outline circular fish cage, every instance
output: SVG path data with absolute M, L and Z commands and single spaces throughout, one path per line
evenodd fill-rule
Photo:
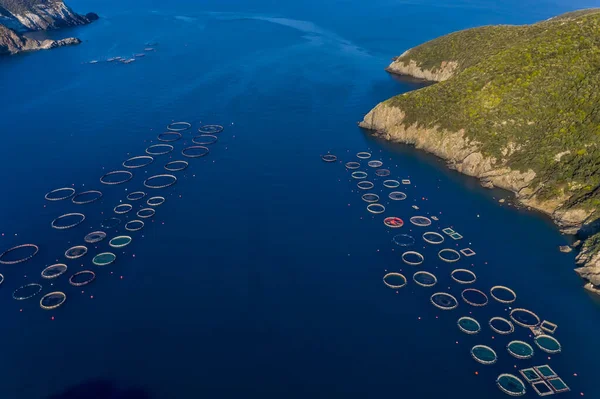
M 214 135 L 207 134 L 203 134 L 193 138 L 192 141 L 194 144 L 201 145 L 210 145 L 215 143 L 218 141 L 218 137 Z
M 387 217 L 384 219 L 384 223 L 387 227 L 394 228 L 398 228 L 403 227 L 404 223 L 402 219 L 398 217 Z
M 107 173 L 100 178 L 100 183 L 107 185 L 116 185 L 125 183 L 129 181 L 133 178 L 133 174 L 129 171 L 112 171 Z
M 424 271 L 417 271 L 413 276 L 413 281 L 417 284 L 423 287 L 431 287 L 435 286 L 437 282 L 437 278 L 431 273 Z
M 130 244 L 132 240 L 132 237 L 122 235 L 124 236 L 119 236 L 112 238 L 109 242 L 109 246 L 110 246 L 114 248 L 121 248 L 126 246 Z
M 40 284 L 35 283 L 31 283 L 22 286 L 18 288 L 14 291 L 12 295 L 13 299 L 18 300 L 24 300 L 29 299 L 35 296 L 41 292 L 42 288 Z
M 388 273 L 384 275 L 383 280 L 384 284 L 390 288 L 394 289 L 398 289 L 403 287 L 407 284 L 407 280 L 403 274 L 393 272 L 392 273 Z
M 84 237 L 84 241 L 87 243 L 96 243 L 101 241 L 107 237 L 106 233 L 102 231 L 96 231 L 89 233 Z
M 462 291 L 461 296 L 464 302 L 472 306 L 478 307 L 482 307 L 488 305 L 488 299 L 487 295 L 483 292 L 477 289 L 472 288 L 468 288 Z
M 534 327 L 538 326 L 541 322 L 540 318 L 533 312 L 526 309 L 518 308 L 514 308 L 510 313 L 510 317 L 513 322 L 518 325 L 522 327 Z
M 168 144 L 155 144 L 150 146 L 144 151 L 149 155 L 154 156 L 158 156 L 167 154 L 173 151 L 174 147 L 172 145 Z
M 4 281 L 4 277 L 1 273 L 0 276 L 0 284 L 1 286 Z
M 527 343 L 519 340 L 515 340 L 510 342 L 507 346 L 507 350 L 509 354 L 518 359 L 531 359 L 534 355 L 534 351 L 532 346 Z
M 116 206 L 113 210 L 116 214 L 125 214 L 129 212 L 133 209 L 133 206 L 131 204 L 123 203 L 125 204 L 120 204 Z
M 18 264 L 29 260 L 35 256 L 39 251 L 39 247 L 34 244 L 21 244 L 8 249 L 0 254 L 0 264 L 10 265 L 14 264 Z
M 199 128 L 198 127 L 198 132 L 204 134 L 217 134 L 223 131 L 224 127 L 220 125 L 217 125 L 213 124 L 211 125 L 204 125 Z
M 386 177 L 390 175 L 392 173 L 387 169 L 377 169 L 375 172 L 376 176 L 381 177 Z
M 150 165 L 154 160 L 154 158 L 148 155 L 144 155 L 142 156 L 135 156 L 131 158 L 128 159 L 122 163 L 122 166 L 129 169 L 133 169 L 140 168 Z
M 143 183 L 145 187 L 153 189 L 157 189 L 169 187 L 173 185 L 177 182 L 177 178 L 173 175 L 167 174 L 161 174 L 159 175 L 152 176 L 146 179 Z
M 367 178 L 368 174 L 366 172 L 362 171 L 355 171 L 351 173 L 351 177 L 355 179 L 363 179 Z
M 69 283 L 73 286 L 77 286 L 77 287 L 86 285 L 92 282 L 95 278 L 95 273 L 91 271 L 87 270 L 83 270 L 76 273 L 72 275 L 69 279 Z
M 43 296 L 40 300 L 40 306 L 42 309 L 49 310 L 55 309 L 62 305 L 66 300 L 66 295 L 62 292 L 56 291 L 47 294 Z
M 362 190 L 368 190 L 373 188 L 374 186 L 374 184 L 372 182 L 364 180 L 357 183 L 357 187 Z
M 511 396 L 521 396 L 525 394 L 526 390 L 524 383 L 517 377 L 511 374 L 500 374 L 496 380 L 496 384 L 501 391 Z
M 360 163 L 358 162 L 351 161 L 346 163 L 345 166 L 347 169 L 351 169 L 352 170 L 360 168 Z
M 85 246 L 81 245 L 77 245 L 70 248 L 66 250 L 64 256 L 68 259 L 77 259 L 82 257 L 87 254 L 88 250 Z
M 508 304 L 513 303 L 516 299 L 516 293 L 511 289 L 507 287 L 503 286 L 495 286 L 490 289 L 490 294 L 493 299 L 501 303 Z
M 68 199 L 75 195 L 75 189 L 68 187 L 65 187 L 61 188 L 55 189 L 45 194 L 45 199 L 49 201 L 58 201 Z
M 367 206 L 367 210 L 371 213 L 376 214 L 380 214 L 384 212 L 385 212 L 385 208 L 383 205 L 376 203 L 372 203 Z
M 191 146 L 184 148 L 181 152 L 182 155 L 189 158 L 197 158 L 206 156 L 210 151 L 207 147 L 203 146 L 199 146 L 195 145 L 197 146 Z
M 181 133 L 174 131 L 167 131 L 169 132 L 164 132 L 159 134 L 157 137 L 158 140 L 162 142 L 172 142 L 180 140 L 183 136 Z
M 179 122 L 173 122 L 167 125 L 167 130 L 176 132 L 185 131 L 191 128 L 193 126 L 188 122 L 181 121 Z
M 62 230 L 69 229 L 74 227 L 82 223 L 85 219 L 85 215 L 78 213 L 68 213 L 55 218 L 51 223 L 51 227 L 55 229 Z
M 67 270 L 67 265 L 63 264 L 55 264 L 49 266 L 42 270 L 41 275 L 42 278 L 47 279 L 53 279 L 58 277 L 65 273 Z
M 451 272 L 451 278 L 455 281 L 460 284 L 471 284 L 475 282 L 477 278 L 476 277 L 475 273 L 469 270 L 465 269 L 456 269 Z
M 140 220 L 130 220 L 132 221 L 128 221 L 125 225 L 125 230 L 135 232 L 133 231 L 138 231 L 142 229 L 144 226 L 144 222 Z
M 511 321 L 501 317 L 492 317 L 489 322 L 490 328 L 495 332 L 502 335 L 507 335 L 513 333 L 515 330 L 514 326 Z
M 549 335 L 541 334 L 543 335 L 535 336 L 534 340 L 537 346 L 543 351 L 547 353 L 554 354 L 561 352 L 561 345 L 557 339 Z
M 442 310 L 452 310 L 458 307 L 458 302 L 455 297 L 450 294 L 442 292 L 438 292 L 433 294 L 430 298 L 430 302 L 436 307 Z
M 443 261 L 448 263 L 452 263 L 457 262 L 460 258 L 461 257 L 459 252 L 455 250 L 451 249 L 442 249 L 442 250 L 438 252 L 438 257 Z
M 321 157 L 324 162 L 329 162 L 327 163 L 336 162 L 338 157 L 332 154 L 326 154 Z
M 414 251 L 407 251 L 402 254 L 402 258 L 403 262 L 409 265 L 413 266 L 417 266 L 423 263 L 424 261 L 424 256 L 418 252 Z
M 392 200 L 397 201 L 405 200 L 407 197 L 408 196 L 404 193 L 399 191 L 396 191 L 389 193 L 388 197 Z
M 127 195 L 127 200 L 132 201 L 136 201 L 145 198 L 146 195 L 147 194 L 141 191 L 135 191 L 137 192 L 133 192 Z
M 142 218 L 149 218 L 155 215 L 155 209 L 151 208 L 142 208 L 144 209 L 140 209 L 137 213 L 137 217 Z
M 112 264 L 116 259 L 116 255 L 110 252 L 105 252 L 103 253 L 98 254 L 93 258 L 92 262 L 94 265 L 101 266 L 106 266 Z
M 103 195 L 102 192 L 95 190 L 90 190 L 83 192 L 79 193 L 72 198 L 72 203 L 78 205 L 82 205 L 92 203 L 101 199 Z
M 371 154 L 368 152 L 360 152 L 356 154 L 357 158 L 362 159 L 367 159 L 371 158 Z
M 400 186 L 400 182 L 399 181 L 390 179 L 391 180 L 386 180 L 383 182 L 383 186 L 387 188 L 397 188 Z
M 111 217 L 106 219 L 101 222 L 101 226 L 106 229 L 111 229 L 116 227 L 121 223 L 121 219 L 115 217 Z
M 414 225 L 420 227 L 426 227 L 431 225 L 432 223 L 430 219 L 426 217 L 422 216 L 414 216 L 410 218 L 410 222 Z
M 149 207 L 150 206 L 156 207 L 161 205 L 165 202 L 165 198 L 161 196 L 156 196 L 149 198 L 146 203 Z
M 424 241 L 430 244 L 436 245 L 440 244 L 444 242 L 444 237 L 440 234 L 436 232 L 426 232 L 424 233 L 423 233 L 422 237 Z
M 369 193 L 367 193 L 362 195 L 362 200 L 369 203 L 373 203 L 378 202 L 380 198 L 379 197 L 377 194 Z
M 172 172 L 177 172 L 185 170 L 188 166 L 190 164 L 186 161 L 182 160 L 176 160 L 174 161 L 168 162 L 164 167 L 165 170 Z
M 495 351 L 491 348 L 485 345 L 475 345 L 470 351 L 472 358 L 478 362 L 485 365 L 491 365 L 497 362 L 497 355 Z
M 481 331 L 481 327 L 479 323 L 476 319 L 469 317 L 465 317 L 458 318 L 457 324 L 460 330 L 465 333 L 471 335 L 477 334 Z
M 392 239 L 392 242 L 397 245 L 402 247 L 406 247 L 414 245 L 415 241 L 413 237 L 407 234 L 397 234 L 399 235 L 395 235 Z
M 374 168 L 378 168 L 382 166 L 383 166 L 383 162 L 382 162 L 378 160 L 372 160 L 368 162 L 368 166 Z

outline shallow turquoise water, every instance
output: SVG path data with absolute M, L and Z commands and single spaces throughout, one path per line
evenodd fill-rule
M 0 249 L 28 241 L 40 245 L 40 253 L 27 264 L 0 267 L 6 281 L 0 288 L 3 351 L 1 397 L 40 398 L 80 386 L 89 398 L 92 392 L 110 392 L 97 397 L 237 397 L 244 395 L 271 397 L 378 397 L 395 394 L 417 397 L 502 398 L 494 382 L 498 374 L 548 362 L 573 390 L 560 397 L 598 396 L 594 371 L 600 352 L 594 341 L 600 322 L 597 303 L 584 292 L 573 268 L 573 255 L 559 254 L 557 247 L 568 242 L 544 216 L 497 204 L 506 192 L 484 190 L 476 181 L 446 169 L 441 161 L 407 147 L 374 140 L 355 125 L 376 102 L 419 86 L 388 76 L 383 70 L 392 56 L 428 39 L 456 29 L 492 23 L 528 23 L 574 8 L 568 2 L 455 2 L 331 1 L 288 4 L 240 1 L 226 3 L 181 1 L 149 3 L 80 1 L 72 4 L 78 11 L 96 10 L 103 19 L 89 26 L 48 34 L 57 37 L 75 35 L 84 39 L 83 45 L 1 59 L 0 91 L 4 96 L 0 126 L 5 138 L 0 150 L 0 177 L 6 190 L 0 204 Z M 80 260 L 68 261 L 69 272 L 42 290 L 64 290 L 68 298 L 63 308 L 41 311 L 37 300 L 13 301 L 11 291 L 27 282 L 40 282 L 39 273 L 101 224 L 127 193 L 141 189 L 144 178 L 160 171 L 166 162 L 178 159 L 182 144 L 122 186 L 102 186 L 98 178 L 151 145 L 171 120 L 224 124 L 225 128 L 208 157 L 192 160 L 174 187 L 159 192 L 167 199 L 125 249 L 110 249 L 106 240 Z M 504 350 L 514 338 L 534 343 L 523 328 L 508 336 L 493 335 L 486 322 L 493 316 L 508 317 L 507 306 L 491 301 L 486 307 L 470 307 L 461 300 L 462 287 L 449 277 L 455 267 L 471 267 L 478 276 L 472 287 L 488 293 L 492 285 L 505 285 L 517 291 L 516 303 L 559 325 L 556 335 L 564 351 L 549 357 L 536 348 L 532 360 L 515 360 Z M 411 178 L 407 201 L 386 202 L 386 216 L 400 216 L 406 225 L 391 232 L 382 224 L 383 215 L 371 215 L 343 164 L 324 164 L 319 157 L 330 150 L 345 163 L 366 149 L 398 178 Z M 418 238 L 426 229 L 410 225 L 410 215 L 438 215 L 432 230 L 452 225 L 478 254 L 451 265 L 438 261 L 435 246 L 427 246 Z M 99 188 L 105 193 L 101 201 L 81 206 L 43 201 L 46 191 L 73 183 L 78 191 Z M 404 265 L 391 238 L 397 233 L 413 234 L 426 261 L 418 267 Z M 63 213 L 85 210 L 85 224 L 64 232 L 50 229 L 50 220 Z M 490 345 L 499 356 L 494 366 L 478 365 L 468 353 L 474 344 Z M 68 286 L 67 277 L 83 265 L 95 271 L 98 279 L 84 289 Z M 87 62 L 138 53 L 150 42 L 157 42 L 155 51 L 129 65 Z M 448 291 L 458 299 L 459 307 L 446 313 L 433 307 L 428 298 L 436 291 Z M 455 322 L 466 314 L 479 320 L 483 332 L 470 337 L 460 332 Z M 404 273 L 409 283 L 397 293 L 384 285 L 381 277 L 389 271 Z M 435 288 L 419 287 L 411 278 L 416 270 L 430 270 L 439 280 Z M 94 255 L 111 250 L 118 256 L 114 264 L 99 268 L 91 264 Z M 388 191 L 377 179 L 375 191 L 383 199 Z M 122 226 L 108 236 L 124 234 Z

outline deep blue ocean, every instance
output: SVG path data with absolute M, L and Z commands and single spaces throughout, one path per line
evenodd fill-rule
M 447 169 L 442 161 L 408 147 L 377 141 L 356 125 L 377 102 L 423 85 L 388 75 L 384 70 L 392 57 L 424 41 L 455 30 L 482 25 L 530 23 L 594 3 L 566 1 L 417 0 L 187 1 L 72 0 L 69 4 L 78 12 L 96 11 L 102 18 L 88 26 L 36 34 L 55 38 L 78 36 L 82 45 L 1 58 L 0 63 L 0 182 L 0 252 L 25 242 L 39 245 L 39 254 L 26 263 L 0 266 L 5 279 L 0 288 L 0 395 L 1 399 L 58 398 L 421 398 L 506 398 L 495 384 L 497 375 L 548 363 L 572 390 L 560 398 L 600 398 L 597 380 L 600 324 L 599 302 L 586 293 L 574 269 L 574 254 L 561 254 L 557 247 L 571 242 L 545 216 L 499 203 L 507 192 L 481 188 L 478 181 Z M 119 215 L 124 222 L 107 232 L 109 237 L 125 233 L 134 237 L 130 246 L 114 250 L 104 241 L 89 247 L 87 256 L 67 261 L 63 253 L 115 213 L 111 210 L 136 189 L 167 198 L 139 232 L 126 232 L 123 224 L 136 215 Z M 390 178 L 412 180 L 399 188 L 409 196 L 405 201 L 389 201 L 381 180 L 366 166 L 387 213 L 371 215 L 344 163 L 355 160 L 358 151 L 369 151 L 391 171 Z M 527 308 L 559 326 L 554 336 L 562 343 L 562 354 L 549 355 L 536 348 L 529 331 L 521 327 L 508 337 L 492 333 L 487 323 L 492 316 L 508 317 L 508 306 Z M 169 155 L 158 156 L 149 167 L 132 170 L 135 177 L 123 185 L 103 186 L 100 177 L 146 149 L 172 120 L 193 123 Z M 225 128 L 207 156 L 191 160 L 172 188 L 152 190 L 143 187 L 144 178 L 164 172 L 163 164 L 179 158 L 201 124 L 221 124 Z M 517 302 L 507 306 L 491 300 L 486 307 L 471 307 L 459 298 L 463 287 L 450 278 L 451 269 L 473 269 L 478 279 L 472 286 L 487 293 L 493 285 L 506 285 L 517 293 Z M 100 201 L 84 205 L 43 200 L 48 191 L 65 185 L 80 192 L 96 188 L 105 194 Z M 405 265 L 391 237 L 399 233 L 413 235 L 425 261 L 421 266 Z M 447 238 L 440 248 L 423 243 L 421 233 L 451 226 L 465 237 L 458 242 Z M 451 265 L 436 258 L 438 249 L 468 247 L 478 254 Z M 471 359 L 470 348 L 478 343 L 491 346 L 499 356 L 495 365 L 482 365 Z M 513 339 L 525 340 L 536 350 L 532 360 L 516 360 L 504 348 Z M 49 223 L 66 212 L 83 212 L 87 219 L 74 229 L 56 230 Z M 430 295 L 439 290 L 453 294 L 460 303 L 457 309 L 443 312 L 430 303 Z M 68 300 L 54 311 L 40 309 L 39 298 L 50 291 L 64 291 Z M 42 283 L 42 293 L 28 300 L 14 301 L 12 291 L 27 283 Z M 472 337 L 459 331 L 455 322 L 463 315 L 477 318 L 483 330 Z M 94 270 L 97 280 L 84 287 L 69 286 L 68 276 L 83 269 Z M 41 269 L 56 262 L 68 264 L 68 273 L 52 281 L 40 278 Z M 395 292 L 381 282 L 387 271 L 405 274 L 409 284 Z M 439 278 L 434 288 L 419 287 L 411 278 L 417 270 L 427 270 Z M 91 264 L 94 254 L 111 250 L 117 255 L 116 263 L 101 267 Z M 131 64 L 105 62 L 109 57 L 130 57 L 150 46 L 155 49 Z M 416 215 L 439 217 L 429 228 L 416 227 L 407 220 Z M 384 216 L 400 216 L 406 225 L 393 231 L 382 224 Z M 338 155 L 338 163 L 324 163 L 320 156 L 328 152 Z M 527 383 L 527 397 L 538 397 Z

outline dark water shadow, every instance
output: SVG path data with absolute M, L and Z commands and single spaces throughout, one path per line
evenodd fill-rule
M 105 380 L 95 380 L 82 383 L 71 387 L 60 393 L 48 396 L 48 399 L 150 399 L 152 395 L 140 388 L 125 388 L 118 386 L 113 382 Z

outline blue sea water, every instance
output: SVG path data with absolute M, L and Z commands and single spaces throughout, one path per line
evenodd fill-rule
M 498 374 L 548 363 L 572 389 L 560 397 L 600 397 L 596 379 L 600 349 L 595 338 L 600 330 L 599 303 L 582 289 L 582 283 L 573 271 L 574 254 L 560 254 L 556 248 L 569 242 L 545 216 L 497 203 L 507 192 L 482 189 L 477 181 L 448 170 L 441 161 L 408 147 L 375 140 L 355 125 L 377 102 L 421 85 L 387 75 L 383 70 L 390 58 L 419 43 L 455 30 L 487 24 L 526 24 L 590 4 L 567 1 L 447 1 L 337 0 L 290 2 L 258 0 L 148 2 L 80 0 L 69 4 L 79 12 L 96 11 L 102 18 L 89 26 L 35 34 L 42 37 L 80 36 L 82 45 L 0 59 L 1 130 L 0 175 L 3 191 L 0 203 L 0 251 L 29 241 L 40 246 L 40 253 L 28 263 L 0 266 L 5 281 L 0 287 L 1 398 L 34 398 L 315 397 L 506 398 L 494 384 Z M 63 253 L 99 225 L 128 193 L 143 188 L 143 179 L 162 170 L 167 160 L 180 159 L 181 140 L 172 154 L 158 157 L 149 168 L 134 170 L 134 180 L 121 186 L 103 186 L 98 178 L 131 156 L 141 155 L 173 119 L 225 125 L 207 158 L 192 159 L 174 187 L 155 192 L 167 198 L 129 246 L 117 251 L 116 263 L 101 268 L 91 264 L 92 255 L 109 249 L 106 239 L 82 259 L 67 261 L 69 272 L 55 281 L 40 281 L 39 272 L 48 264 L 65 261 Z M 425 262 L 419 267 L 404 265 L 381 215 L 371 215 L 343 163 L 325 164 L 319 157 L 330 150 L 343 162 L 356 160 L 356 152 L 369 150 L 398 178 L 411 178 L 407 201 L 390 203 L 378 177 L 375 190 L 387 207 L 386 216 L 400 216 L 407 224 L 396 231 L 414 235 Z M 524 328 L 507 337 L 492 333 L 486 322 L 493 316 L 508 317 L 507 306 L 492 302 L 483 308 L 471 307 L 460 300 L 461 287 L 449 278 L 454 267 L 471 268 L 479 277 L 472 287 L 488 292 L 493 285 L 507 285 L 518 293 L 514 307 L 524 307 L 559 325 L 556 335 L 563 353 L 549 356 L 540 351 Z M 466 238 L 457 243 L 446 238 L 446 247 L 471 246 L 478 254 L 452 265 L 437 260 L 436 248 L 419 240 L 422 232 L 452 226 Z M 62 289 L 67 295 L 65 306 L 49 312 L 39 308 L 39 298 L 17 302 L 10 295 L 21 284 L 41 282 L 45 292 Z M 68 185 L 80 190 L 102 189 L 102 201 L 86 205 L 43 201 L 46 191 Z M 58 232 L 49 226 L 54 217 L 75 210 L 87 214 L 85 222 L 73 229 Z M 498 355 L 498 364 L 483 367 L 472 359 L 468 350 L 477 343 L 492 346 Z M 532 343 L 536 355 L 530 360 L 513 359 L 504 348 L 512 338 Z M 447 313 L 432 307 L 428 297 L 439 290 L 457 296 L 460 307 Z M 82 288 L 70 287 L 66 277 L 83 268 L 96 271 L 96 281 Z M 482 332 L 470 337 L 458 331 L 456 320 L 469 314 L 482 324 Z M 397 292 L 384 286 L 382 276 L 391 270 L 405 274 L 409 284 Z M 432 271 L 440 282 L 432 289 L 416 286 L 411 277 L 416 270 Z M 108 58 L 142 52 L 149 42 L 156 50 L 128 65 L 104 62 Z M 407 223 L 413 215 L 437 215 L 441 220 L 426 230 Z M 528 385 L 527 397 L 537 396 Z

